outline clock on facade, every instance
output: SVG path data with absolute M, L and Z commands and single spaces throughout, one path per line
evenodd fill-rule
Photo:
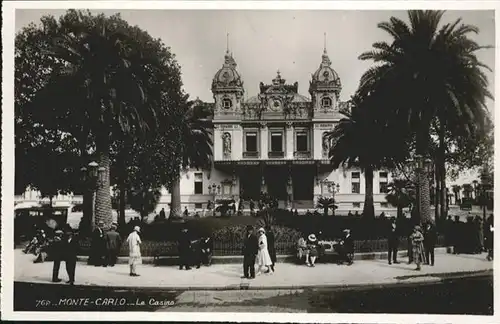
M 325 70 L 323 74 L 324 77 L 327 81 L 329 77 L 329 75 L 328 71 Z
M 276 99 L 272 101 L 271 105 L 271 109 L 275 111 L 280 109 L 282 104 L 280 100 Z

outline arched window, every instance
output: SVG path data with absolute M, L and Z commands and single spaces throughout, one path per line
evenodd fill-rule
M 228 109 L 232 107 L 232 103 L 231 99 L 227 98 L 224 98 L 222 101 L 222 105 L 224 109 Z
M 330 108 L 332 105 L 332 99 L 329 97 L 323 97 L 322 100 L 322 107 L 325 108 Z

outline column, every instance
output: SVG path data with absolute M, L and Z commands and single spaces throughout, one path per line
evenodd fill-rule
M 293 208 L 293 203 L 294 199 L 293 194 L 293 189 L 292 170 L 292 165 L 290 162 L 288 165 L 288 171 L 287 190 L 288 198 L 286 202 L 286 208 L 287 210 L 291 208 Z
M 292 123 L 293 122 L 287 122 L 286 125 L 286 136 L 285 134 L 286 142 L 286 149 L 285 147 L 286 152 L 285 157 L 288 159 L 293 159 L 294 157 L 294 150 L 295 152 L 294 145 L 294 129 Z
M 268 132 L 267 123 L 265 122 L 261 122 L 260 127 L 261 127 L 260 134 L 260 159 L 267 159 L 268 157 L 268 139 L 269 135 Z

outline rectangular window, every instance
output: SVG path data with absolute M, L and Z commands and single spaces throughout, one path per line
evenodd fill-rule
M 299 152 L 307 152 L 308 150 L 308 137 L 306 132 L 298 132 L 296 135 L 296 151 Z
M 194 194 L 203 194 L 203 174 L 201 173 L 195 173 L 194 180 Z
M 274 152 L 283 152 L 283 136 L 281 132 L 272 132 L 271 135 L 271 151 Z
M 361 205 L 360 202 L 354 202 L 353 204 L 353 208 L 360 208 Z
M 381 208 L 387 208 L 388 207 L 388 203 L 381 203 Z
M 195 208 L 197 209 L 201 209 L 202 207 L 202 203 L 195 203 Z
M 352 172 L 351 175 L 352 190 L 350 191 L 353 193 L 359 194 L 360 192 L 360 172 Z
M 255 132 L 247 132 L 246 135 L 246 152 L 257 152 L 257 133 Z
M 388 187 L 387 189 L 388 183 L 388 173 L 386 172 L 380 172 L 379 175 L 379 189 L 380 193 L 388 193 Z

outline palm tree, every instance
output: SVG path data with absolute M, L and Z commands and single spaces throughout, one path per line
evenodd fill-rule
M 328 216 L 328 213 L 329 209 L 332 209 L 332 214 L 335 215 L 335 210 L 337 207 L 335 203 L 335 199 L 332 197 L 325 197 L 321 196 L 323 197 L 319 197 L 317 203 L 317 208 L 322 208 L 323 210 L 323 214 L 324 216 Z
M 437 119 L 443 129 L 449 131 L 452 137 L 463 137 L 474 134 L 483 129 L 487 119 L 485 99 L 492 96 L 487 89 L 488 81 L 482 69 L 487 67 L 477 60 L 475 53 L 483 48 L 469 38 L 469 34 L 478 32 L 476 27 L 463 24 L 458 20 L 450 24 L 446 24 L 438 29 L 444 11 L 408 11 L 410 25 L 397 18 L 391 17 L 390 21 L 379 23 L 378 27 L 391 35 L 393 39 L 392 43 L 378 42 L 373 44 L 374 50 L 360 54 L 360 60 L 372 60 L 378 64 L 370 69 L 361 77 L 360 88 L 362 93 L 368 93 L 376 89 L 382 97 L 386 98 L 383 108 L 385 117 L 392 122 L 406 125 L 407 132 L 415 136 L 416 154 L 425 158 L 429 156 L 431 122 Z M 431 221 L 430 206 L 429 178 L 425 169 L 420 169 L 418 173 L 419 205 L 420 217 L 422 221 Z
M 345 111 L 341 113 L 346 117 L 341 119 L 334 129 L 326 134 L 332 144 L 329 153 L 329 157 L 333 167 L 337 169 L 341 165 L 348 168 L 361 168 L 365 176 L 365 198 L 363 212 L 363 216 L 370 217 L 375 217 L 373 198 L 373 172 L 378 169 L 394 165 L 395 162 L 403 160 L 406 152 L 402 147 L 406 141 L 403 136 L 397 137 L 388 136 L 395 131 L 389 129 L 389 125 L 383 123 L 374 113 L 379 100 L 376 96 L 368 94 L 363 96 L 357 93 L 351 101 L 351 111 Z
M 403 208 L 407 207 L 414 203 L 415 198 L 413 194 L 414 192 L 414 184 L 407 180 L 403 179 L 393 179 L 393 181 L 388 184 L 388 193 L 386 197 L 387 202 L 396 207 L 397 207 L 397 217 L 398 219 L 403 217 Z
M 212 140 L 211 121 L 209 118 L 212 113 L 205 104 L 198 100 L 192 101 L 188 101 L 186 96 L 183 106 L 178 110 L 181 114 L 179 120 L 180 120 L 179 139 L 177 148 L 177 152 L 179 158 L 175 167 L 178 171 L 175 177 L 170 190 L 171 196 L 170 217 L 181 217 L 180 184 L 181 171 L 190 168 L 204 168 L 211 167 L 212 155 Z
M 101 173 L 100 182 L 96 192 L 95 211 L 96 221 L 103 221 L 107 226 L 112 222 L 110 184 L 110 149 L 113 135 L 120 133 L 142 132 L 155 128 L 157 122 L 156 117 L 162 115 L 159 89 L 155 83 L 155 91 L 148 91 L 155 81 L 153 75 L 160 70 L 161 66 L 158 58 L 144 54 L 136 39 L 131 35 L 115 30 L 115 26 L 102 17 L 97 17 L 93 27 L 77 23 L 66 25 L 67 31 L 61 38 L 56 39 L 47 54 L 64 63 L 62 68 L 54 73 L 48 85 L 40 94 L 45 100 L 52 96 L 58 96 L 56 100 L 66 99 L 70 107 L 76 108 L 71 112 L 87 132 L 80 137 L 85 138 L 90 136 L 94 139 L 96 155 Z

